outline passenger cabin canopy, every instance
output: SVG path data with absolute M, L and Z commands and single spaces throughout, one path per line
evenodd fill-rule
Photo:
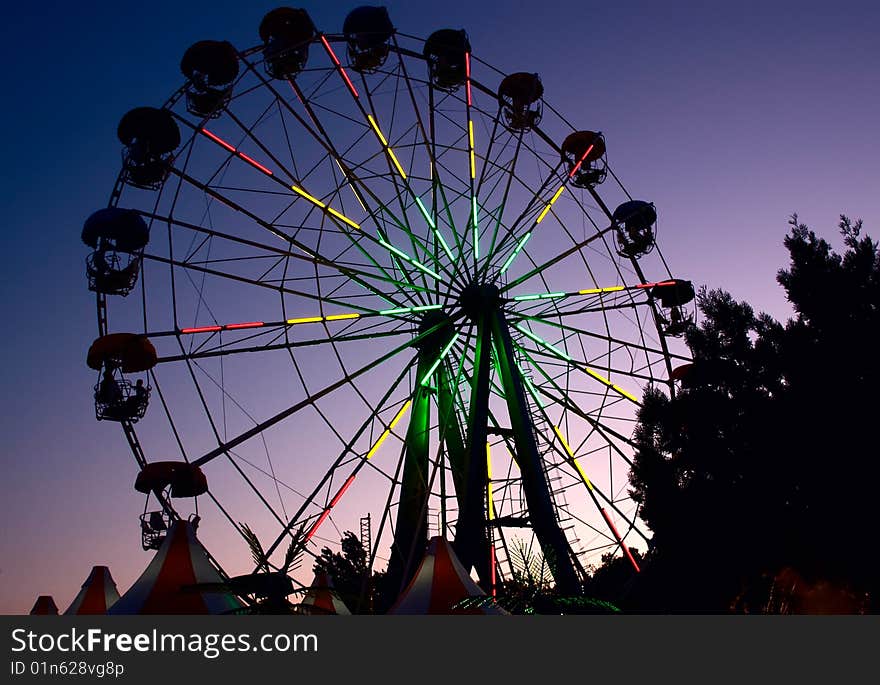
M 296 76 L 306 65 L 310 43 L 314 40 L 317 34 L 316 29 L 306 10 L 282 7 L 271 11 L 263 18 L 259 28 L 260 37 L 263 43 L 264 68 L 269 76 L 276 79 L 287 79 Z
M 601 132 L 585 131 L 578 131 L 568 135 L 564 141 L 561 149 L 563 162 L 567 165 L 569 175 L 572 184 L 578 187 L 587 188 L 602 183 L 607 175 L 607 170 L 605 158 L 606 148 L 604 138 Z
M 101 372 L 98 383 L 93 387 L 97 420 L 125 421 L 136 422 L 145 415 L 149 400 L 150 386 L 140 378 L 134 384 L 123 374 L 145 372 L 157 364 L 157 355 L 154 347 L 145 336 L 131 333 L 116 333 L 103 336 L 94 341 L 87 354 L 87 366 Z
M 467 64 L 471 47 L 465 30 L 442 29 L 433 33 L 426 41 L 424 45 L 423 54 L 428 63 L 430 80 L 435 87 L 451 92 L 465 83 L 467 76 Z
M 126 113 L 120 121 L 117 131 L 118 138 L 125 147 L 123 154 L 123 162 L 126 180 L 137 187 L 156 191 L 162 185 L 168 174 L 168 167 L 173 158 L 173 154 L 181 142 L 179 129 L 171 113 L 167 110 L 148 107 L 138 107 Z
M 632 200 L 619 205 L 612 216 L 617 236 L 618 254 L 625 257 L 633 258 L 642 256 L 651 252 L 655 245 L 656 232 L 654 227 L 657 220 L 656 210 L 653 204 L 640 200 Z
M 137 476 L 134 488 L 147 496 L 143 513 L 140 518 L 142 538 L 142 546 L 144 550 L 159 549 L 174 521 L 169 513 L 163 509 L 150 511 L 150 494 L 153 493 L 157 499 L 196 497 L 206 493 L 208 489 L 207 480 L 203 472 L 198 466 L 186 462 L 168 461 L 160 461 L 146 464 Z M 191 523 L 197 528 L 198 518 Z
M 695 312 L 687 307 L 695 298 L 695 291 L 691 281 L 679 279 L 673 279 L 654 286 L 651 290 L 651 296 L 658 300 L 663 311 L 657 313 L 658 321 L 662 330 L 665 335 L 676 337 L 683 335 L 694 322 Z
M 498 89 L 498 98 L 502 105 L 502 109 L 506 125 L 510 129 L 516 131 L 527 131 L 539 124 L 542 116 L 541 100 L 544 90 L 538 74 L 522 72 L 518 72 L 507 76 L 503 79 Z
M 348 47 L 348 58 L 351 68 L 356 71 L 369 73 L 381 67 L 384 63 L 389 53 L 389 41 L 395 30 L 385 7 L 363 6 L 350 11 L 343 24 L 343 31 Z
M 186 87 L 187 108 L 190 113 L 202 117 L 217 117 L 230 100 L 234 82 L 239 72 L 238 53 L 229 42 L 223 41 L 204 40 L 193 44 L 185 53 L 180 64 L 181 72 L 190 80 Z
M 111 207 L 94 212 L 85 222 L 82 232 L 82 241 L 95 250 L 86 258 L 86 270 L 89 290 L 107 295 L 127 295 L 137 282 L 141 260 L 141 253 L 149 239 L 149 228 L 139 214 L 133 210 Z

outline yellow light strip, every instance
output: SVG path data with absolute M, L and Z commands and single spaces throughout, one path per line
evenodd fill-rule
M 592 377 L 606 385 L 633 402 L 639 404 L 638 399 L 630 393 L 613 383 L 608 379 L 587 367 L 584 367 L 585 371 Z
M 592 483 L 583 470 L 578 461 L 575 457 L 570 447 L 558 427 L 554 425 L 554 431 L 571 459 L 583 481 L 590 491 L 594 490 L 593 489 Z
M 469 135 L 470 157 L 470 164 L 471 178 L 475 179 L 476 174 L 475 161 L 475 146 L 474 142 L 473 121 L 469 119 Z
M 409 408 L 412 402 L 411 400 L 408 400 L 399 411 L 387 428 L 382 434 L 367 454 L 366 456 L 366 460 L 370 460 L 390 434 L 393 429 Z
M 399 173 L 404 180 L 407 180 L 407 176 L 403 169 L 394 152 L 390 147 L 386 147 L 387 152 Z
M 398 172 L 404 180 L 407 180 L 407 176 L 396 156 L 374 118 L 370 113 L 367 117 L 373 129 L 386 151 Z
M 326 208 L 325 204 L 301 188 L 295 185 L 291 185 L 291 189 L 315 205 L 322 209 Z
M 387 140 L 379 128 L 375 120 L 371 114 L 367 114 L 370 123 L 380 140 L 383 146 L 388 147 L 388 143 Z
M 564 185 L 558 189 L 554 195 L 551 200 L 538 217 L 536 221 L 536 225 L 539 224 L 550 210 L 552 206 L 557 200 L 565 189 Z
M 598 294 L 621 291 L 625 289 L 625 286 L 619 285 L 621 286 L 614 286 L 598 288 L 590 289 L 586 289 L 578 291 L 578 294 L 583 295 L 594 294 Z
M 487 468 L 487 491 L 488 513 L 488 517 L 490 521 L 495 519 L 496 515 L 495 511 L 492 481 L 491 452 L 490 444 L 487 441 L 486 446 Z
M 298 194 L 319 208 L 325 211 L 356 229 L 360 229 L 360 225 L 350 219 L 331 207 L 329 207 L 324 203 L 296 185 L 292 185 L 291 189 Z
M 311 323 L 316 323 L 324 321 L 331 321 L 360 318 L 360 313 L 343 313 L 345 314 L 340 314 L 325 316 L 317 316 L 288 319 L 285 323 L 292 325 Z
M 328 214 L 329 213 L 355 229 L 360 229 L 360 225 L 350 219 L 342 214 L 331 207 L 327 207 Z

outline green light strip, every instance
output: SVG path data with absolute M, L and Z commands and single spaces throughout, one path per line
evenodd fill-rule
M 534 341 L 549 349 L 550 349 L 568 361 L 574 362 L 574 359 L 564 352 L 526 329 L 522 328 L 519 324 L 515 324 L 515 328 Z
M 433 304 L 429 305 L 423 305 L 411 307 L 397 308 L 384 310 L 377 312 L 381 315 L 390 315 L 414 313 L 441 309 L 443 305 L 441 304 Z
M 515 249 L 502 266 L 501 273 L 505 273 L 516 257 L 523 248 L 533 233 L 529 230 L 519 241 Z
M 423 386 L 427 386 L 429 383 L 431 378 L 439 365 L 446 356 L 458 338 L 460 333 L 456 332 L 454 336 L 450 340 L 440 353 L 437 359 L 433 363 L 419 383 Z
M 440 276 L 435 272 L 415 259 L 411 257 L 401 250 L 395 247 L 384 240 L 380 238 L 378 240 L 381 245 L 390 251 L 419 269 L 423 271 L 437 280 L 442 280 Z
M 479 259 L 479 236 L 478 223 L 477 202 L 476 197 L 472 197 L 472 217 L 473 221 L 474 243 L 474 253 L 475 259 Z
M 452 262 L 455 262 L 454 257 L 448 245 L 430 214 L 418 196 L 415 196 L 415 200 L 427 223 L 434 233 L 444 251 Z
M 543 293 L 517 296 L 511 299 L 515 301 L 521 301 L 545 299 L 564 297 L 570 294 L 569 293 L 563 292 L 553 292 L 551 293 Z
M 430 214 L 418 196 L 415 196 L 415 200 L 426 221 L 432 230 L 436 230 L 436 225 Z

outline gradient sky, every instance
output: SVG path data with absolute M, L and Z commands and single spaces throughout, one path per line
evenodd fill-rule
M 781 319 L 790 313 L 774 277 L 787 258 L 782 243 L 791 211 L 838 246 L 836 224 L 840 212 L 864 219 L 869 233 L 880 236 L 880 133 L 880 50 L 876 37 L 880 8 L 874 3 L 754 2 L 707 8 L 704 3 L 543 1 L 532 6 L 476 0 L 437 2 L 386 2 L 394 24 L 404 32 L 425 36 L 439 27 L 466 27 L 476 54 L 502 70 L 539 72 L 547 99 L 571 120 L 605 132 L 610 161 L 632 191 L 655 202 L 660 214 L 660 243 L 673 272 L 701 284 L 723 288 Z M 135 105 L 160 103 L 182 80 L 177 67 L 184 49 L 200 38 L 226 38 L 240 48 L 256 44 L 258 22 L 274 3 L 271 2 L 42 3 L 38 15 L 17 4 L 5 13 L 2 48 L 7 71 L 2 118 L 7 165 L 2 198 L 5 266 L 3 320 L 11 324 L 3 343 L 2 411 L 4 475 L 0 492 L 0 613 L 26 613 L 38 594 L 53 594 L 61 610 L 67 607 L 92 564 L 109 564 L 122 592 L 147 565 L 134 524 L 144 501 L 132 491 L 132 458 L 117 427 L 95 422 L 90 390 L 95 375 L 84 364 L 85 351 L 95 335 L 94 297 L 87 292 L 82 268 L 86 250 L 78 238 L 84 217 L 105 204 L 119 168 L 120 150 L 114 133 L 120 116 Z M 319 28 L 335 32 L 354 3 L 324 2 L 305 5 Z

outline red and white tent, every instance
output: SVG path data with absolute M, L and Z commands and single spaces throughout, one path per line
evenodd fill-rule
M 305 594 L 300 606 L 304 613 L 338 615 L 351 615 L 350 611 L 338 596 L 328 573 L 324 572 L 317 572 L 312 584 Z
M 64 615 L 106 614 L 108 610 L 120 597 L 115 583 L 107 566 L 94 566 L 79 592 Z
M 449 543 L 443 537 L 437 536 L 430 539 L 426 554 L 412 580 L 389 612 L 391 614 L 504 614 L 509 613 L 488 599 L 484 605 L 460 609 L 453 608 L 460 602 L 470 597 L 486 597 L 486 593 L 479 587 L 465 570 Z
M 30 612 L 30 615 L 58 615 L 58 609 L 52 596 L 44 595 L 38 597 L 33 607 Z
M 181 520 L 174 523 L 156 554 L 144 572 L 132 586 L 109 610 L 109 614 L 220 614 L 230 612 L 243 606 L 241 602 L 229 592 L 216 589 L 223 581 L 209 560 L 206 551 L 196 537 L 194 528 L 190 522 Z M 215 586 L 209 589 L 194 586 L 209 583 Z

